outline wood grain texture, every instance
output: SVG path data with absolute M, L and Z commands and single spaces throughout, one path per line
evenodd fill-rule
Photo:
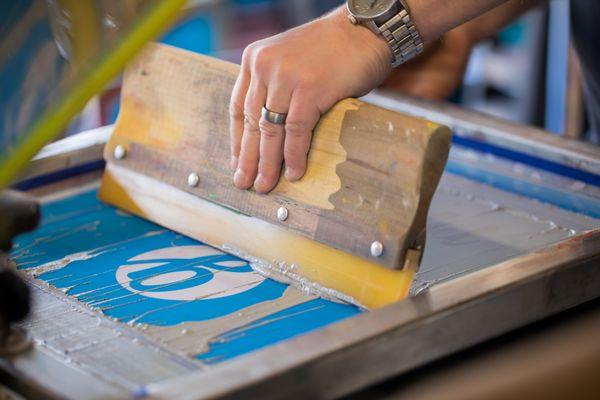
M 272 193 L 265 195 L 236 189 L 232 183 L 232 172 L 229 168 L 229 128 L 228 107 L 230 94 L 238 71 L 238 66 L 163 45 L 152 44 L 126 69 L 121 109 L 114 133 L 107 146 L 105 156 L 109 163 L 116 163 L 230 209 L 277 225 L 326 245 L 392 268 L 401 268 L 407 248 L 423 244 L 427 211 L 447 158 L 451 134 L 445 127 L 370 105 L 355 99 L 347 99 L 339 103 L 323 117 L 315 130 L 306 174 L 300 182 L 290 183 L 282 179 Z M 369 254 L 370 244 L 376 240 L 383 242 L 385 250 L 381 257 L 374 259 Z M 127 148 L 127 158 L 115 161 L 112 153 L 118 144 Z M 200 176 L 200 184 L 194 188 L 187 187 L 187 176 L 194 171 Z M 289 209 L 289 219 L 283 223 L 278 220 L 276 213 L 281 204 Z

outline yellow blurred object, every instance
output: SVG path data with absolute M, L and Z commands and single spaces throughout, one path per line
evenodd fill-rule
M 161 32 L 178 14 L 186 0 L 128 0 L 119 2 L 104 0 L 59 0 L 44 2 L 19 0 L 3 6 L 0 33 L 0 78 L 1 83 L 0 101 L 0 189 L 7 186 L 45 144 L 55 138 L 74 116 L 83 109 L 88 100 L 119 74 L 125 64 L 143 45 Z

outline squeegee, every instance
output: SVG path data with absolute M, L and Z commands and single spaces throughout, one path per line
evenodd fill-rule
M 120 113 L 105 151 L 106 167 L 99 194 L 102 200 L 161 225 L 246 259 L 258 271 L 272 278 L 301 286 L 305 290 L 368 308 L 375 308 L 395 302 L 406 296 L 424 250 L 427 212 L 448 156 L 451 134 L 447 127 L 371 105 L 357 99 L 344 99 L 323 116 L 314 131 L 306 175 L 294 184 L 282 179 L 269 195 L 234 188 L 229 162 L 229 98 L 239 70 L 237 65 L 163 45 L 151 44 L 126 69 L 122 91 Z

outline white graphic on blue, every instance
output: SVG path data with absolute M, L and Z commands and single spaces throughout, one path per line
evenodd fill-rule
M 183 322 L 204 321 L 228 315 L 259 303 L 280 298 L 286 289 L 286 285 L 259 277 L 246 262 L 232 255 L 224 253 L 193 240 L 169 231 L 150 232 L 140 237 L 118 239 L 119 231 L 115 229 L 112 244 L 89 250 L 85 260 L 73 261 L 58 270 L 42 274 L 38 277 L 59 288 L 65 289 L 69 295 L 123 322 L 143 323 L 161 326 L 172 326 Z M 96 234 L 84 235 L 79 234 L 72 237 L 79 242 L 97 239 Z
M 222 298 L 239 294 L 249 290 L 263 282 L 264 278 L 252 270 L 248 263 L 243 260 L 232 260 L 230 256 L 214 248 L 204 245 L 191 246 L 169 247 L 155 250 L 133 257 L 116 270 L 116 279 L 125 289 L 143 296 L 159 299 L 185 301 Z
M 37 276 L 51 285 L 62 289 L 79 300 L 123 322 L 137 322 L 163 326 L 175 325 L 183 322 L 206 321 L 235 313 L 254 305 L 281 298 L 287 286 L 268 279 L 256 283 L 256 277 L 246 262 L 234 256 L 222 253 L 201 243 L 166 230 L 156 225 L 116 210 L 99 202 L 95 191 L 91 191 L 42 206 L 42 225 L 34 232 L 19 236 L 12 255 L 22 269 L 34 270 L 45 265 L 56 264 L 59 268 L 50 272 L 42 273 Z M 211 344 L 211 351 L 197 356 L 207 363 L 216 363 L 309 331 L 361 312 L 354 307 L 318 299 L 308 299 L 304 302 L 275 313 L 219 336 Z M 226 292 L 218 291 L 220 287 L 230 287 Z

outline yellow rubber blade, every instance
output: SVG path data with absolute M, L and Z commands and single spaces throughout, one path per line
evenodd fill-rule
M 118 165 L 108 164 L 103 179 L 99 195 L 102 200 L 173 230 L 219 248 L 239 254 L 251 260 L 259 259 L 277 269 L 281 266 L 292 267 L 292 272 L 305 278 L 308 283 L 315 283 L 350 297 L 358 304 L 369 309 L 381 307 L 399 301 L 407 296 L 418 262 L 407 257 L 409 261 L 403 270 L 393 270 L 314 241 L 257 218 L 247 216 L 202 199 L 157 180 Z

